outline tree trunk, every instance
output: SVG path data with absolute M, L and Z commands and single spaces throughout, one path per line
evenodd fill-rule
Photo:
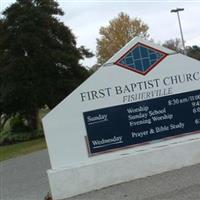
M 39 126 L 39 110 L 40 109 L 36 108 L 32 110 L 30 110 L 30 114 L 29 112 L 27 116 L 28 126 L 29 130 L 32 131 L 37 130 Z

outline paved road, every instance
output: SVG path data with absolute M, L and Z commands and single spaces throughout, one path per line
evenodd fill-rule
M 31 154 L 6 161 L 0 163 L 0 177 L 1 181 L 0 194 L 1 200 L 44 200 L 44 197 L 49 190 L 48 180 L 47 177 L 46 170 L 50 168 L 50 164 L 48 155 L 46 150 L 41 151 L 37 152 Z
M 99 191 L 92 192 L 72 198 L 67 199 L 70 200 L 200 200 L 200 164 L 197 165 L 154 176 L 141 179 L 107 188 Z M 49 190 L 49 188 L 46 171 L 50 166 L 48 155 L 46 150 L 34 153 L 14 159 L 6 161 L 0 163 L 0 173 L 1 183 L 0 192 L 1 200 L 44 200 L 44 197 Z

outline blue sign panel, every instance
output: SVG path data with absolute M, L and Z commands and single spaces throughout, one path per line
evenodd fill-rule
M 179 136 L 185 134 L 198 132 L 200 129 L 200 90 L 173 95 L 149 100 L 106 108 L 85 112 L 84 117 L 87 133 L 87 137 L 89 152 L 90 155 L 94 155 L 100 153 L 132 146 L 171 137 Z

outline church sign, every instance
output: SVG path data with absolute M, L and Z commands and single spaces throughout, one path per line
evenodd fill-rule
M 195 164 L 200 162 L 200 62 L 189 57 L 139 38 L 134 38 L 103 65 L 50 112 L 43 119 L 43 124 L 51 165 L 48 175 L 52 194 L 55 200 L 62 199 L 90 191 L 131 180 Z M 102 171 L 100 178 L 95 177 Z

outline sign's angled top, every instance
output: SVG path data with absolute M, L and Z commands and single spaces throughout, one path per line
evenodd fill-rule
M 120 58 L 114 63 L 119 66 L 120 66 L 138 73 L 144 75 L 145 75 L 152 69 L 162 61 L 168 54 L 164 52 L 151 47 L 141 43 L 138 43 L 135 45 L 130 49 Z
M 158 45 L 146 40 L 144 40 L 139 37 L 135 37 L 121 49 L 108 60 L 104 65 L 105 66 L 112 64 L 125 68 L 143 75 L 145 75 L 149 72 L 162 61 L 169 55 L 176 54 L 176 52 L 162 46 Z

